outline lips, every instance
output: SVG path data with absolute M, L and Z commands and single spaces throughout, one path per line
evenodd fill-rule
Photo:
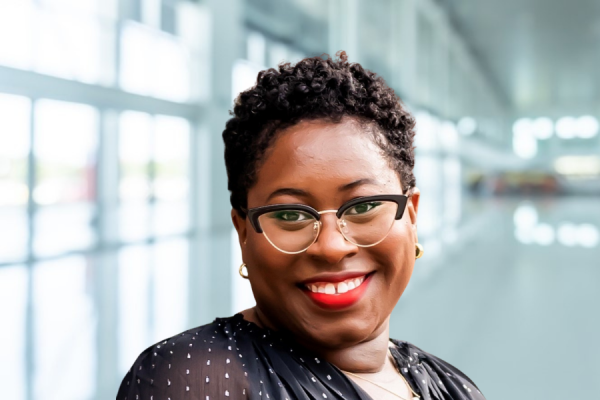
M 305 281 L 299 285 L 305 294 L 319 307 L 331 310 L 337 310 L 349 307 L 359 301 L 364 294 L 370 282 L 373 272 L 365 274 L 366 273 L 351 273 L 331 275 L 324 275 Z

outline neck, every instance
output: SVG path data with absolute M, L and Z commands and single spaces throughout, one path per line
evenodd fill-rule
M 333 364 L 341 370 L 356 373 L 373 373 L 380 372 L 386 364 L 389 341 L 389 316 L 382 325 L 365 340 L 361 342 L 347 347 L 336 349 L 329 348 L 297 338 L 298 343 L 327 361 Z M 245 319 L 254 323 L 263 328 L 267 328 L 276 331 L 278 330 L 257 307 L 241 311 Z
M 374 332 L 367 340 L 341 349 L 324 349 L 316 347 L 309 348 L 314 352 L 321 355 L 325 359 L 339 368 L 344 371 L 356 373 L 376 373 L 382 371 L 386 363 L 388 350 L 389 334 L 389 317 L 378 331 Z

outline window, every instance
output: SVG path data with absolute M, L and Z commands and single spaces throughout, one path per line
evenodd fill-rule
M 0 92 L 0 218 L 3 222 L 0 226 L 0 262 L 15 262 L 26 258 L 27 244 L 29 236 L 27 228 L 28 221 L 27 208 L 29 195 L 28 182 L 28 160 L 30 149 L 30 120 L 31 102 L 25 97 L 2 94 Z
M 39 206 L 34 217 L 35 230 L 34 243 L 34 251 L 40 256 L 47 256 L 91 247 L 97 239 L 91 223 L 95 213 L 96 156 L 98 129 L 98 113 L 96 109 L 87 105 L 49 100 L 41 100 L 35 103 L 34 117 L 36 122 L 35 132 L 34 153 L 36 160 L 36 183 L 33 192 L 34 200 Z

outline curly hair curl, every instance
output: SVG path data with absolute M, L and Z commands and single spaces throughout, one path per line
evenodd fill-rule
M 225 146 L 225 157 L 231 205 L 242 217 L 246 215 L 248 190 L 254 185 L 260 164 L 278 132 L 303 120 L 325 119 L 337 123 L 344 117 L 352 117 L 365 126 L 375 126 L 374 142 L 381 148 L 393 169 L 399 174 L 405 194 L 415 187 L 413 141 L 415 120 L 403 106 L 399 98 L 380 76 L 364 68 L 359 63 L 349 63 L 346 53 L 342 51 L 336 54 L 337 58 L 333 59 L 327 55 L 306 58 L 293 65 L 289 63 L 281 63 L 277 69 L 272 68 L 259 72 L 255 86 L 243 92 L 237 97 L 232 114 L 222 134 Z

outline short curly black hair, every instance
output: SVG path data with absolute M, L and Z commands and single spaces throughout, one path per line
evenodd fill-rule
M 373 139 L 380 146 L 391 165 L 399 174 L 405 194 L 415 187 L 413 142 L 415 119 L 403 106 L 399 98 L 380 76 L 364 68 L 360 64 L 348 62 L 346 52 L 337 52 L 335 60 L 325 54 L 321 56 L 306 58 L 293 65 L 289 63 L 281 63 L 277 69 L 272 68 L 259 72 L 255 86 L 241 93 L 236 99 L 233 112 L 222 134 L 225 146 L 225 157 L 231 206 L 244 218 L 246 212 L 248 191 L 255 183 L 258 170 L 267 150 L 274 140 L 276 133 L 303 120 L 325 119 L 338 123 L 344 116 L 352 117 L 363 124 L 371 125 L 377 128 Z

